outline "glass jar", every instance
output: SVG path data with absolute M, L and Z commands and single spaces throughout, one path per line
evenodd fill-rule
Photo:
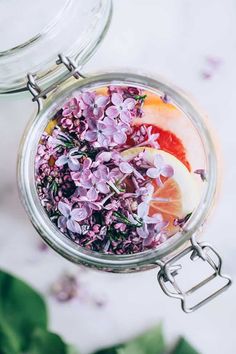
M 37 66 L 23 67 L 17 71 L 17 75 L 13 72 L 0 86 L 3 93 L 14 92 L 28 88 L 33 96 L 33 101 L 38 102 L 38 114 L 29 122 L 22 139 L 18 161 L 18 182 L 21 199 L 32 223 L 42 238 L 56 251 L 68 260 L 101 270 L 120 273 L 141 271 L 156 267 L 158 267 L 158 280 L 161 287 L 167 295 L 181 300 L 182 307 L 185 312 L 190 312 L 196 309 L 226 289 L 231 283 L 230 277 L 221 274 L 221 259 L 217 252 L 210 246 L 199 241 L 199 235 L 213 205 L 216 196 L 218 180 L 216 151 L 208 128 L 203 115 L 185 94 L 163 79 L 144 75 L 139 75 L 129 72 L 119 73 L 115 72 L 94 74 L 86 79 L 81 73 L 81 67 L 94 50 L 107 29 L 110 20 L 111 10 L 111 1 L 94 1 L 90 0 L 87 4 L 89 13 L 89 6 L 96 4 L 100 20 L 93 28 L 91 38 L 88 38 L 88 44 L 80 50 L 78 45 L 69 48 L 63 49 L 57 60 L 54 51 Z M 110 85 L 118 85 L 138 87 L 160 95 L 167 94 L 171 99 L 174 105 L 183 112 L 183 119 L 179 123 L 179 128 L 190 133 L 189 145 L 194 144 L 195 150 L 190 157 L 191 166 L 198 168 L 200 163 L 206 172 L 207 180 L 203 185 L 199 204 L 181 231 L 177 233 L 155 249 L 129 255 L 111 255 L 90 251 L 76 244 L 66 236 L 51 222 L 41 204 L 36 189 L 34 170 L 34 162 L 38 143 L 42 134 L 50 119 L 74 93 L 86 89 L 93 89 Z M 186 257 L 191 261 L 197 258 L 207 264 L 213 272 L 210 276 L 194 285 L 189 291 L 182 291 L 176 280 L 180 269 L 178 263 Z M 189 306 L 188 297 L 197 290 L 203 287 L 215 277 L 224 279 L 224 283 L 216 290 L 193 305 Z M 5 60 L 6 65 L 19 59 L 24 46 L 18 47 L 14 50 L 0 56 L 0 60 Z M 46 40 L 44 44 L 48 45 L 51 37 L 49 33 L 54 31 L 57 21 L 55 21 L 53 26 L 48 26 L 45 35 Z M 67 1 L 64 11 L 70 10 L 76 5 L 76 1 Z M 31 41 L 27 50 L 34 51 Z M 60 32 L 60 26 L 56 29 Z M 56 39 L 60 38 L 59 33 Z M 81 44 L 81 39 L 77 42 Z

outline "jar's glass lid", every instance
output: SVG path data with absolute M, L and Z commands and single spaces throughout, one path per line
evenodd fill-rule
M 64 74 L 65 68 L 56 65 L 56 60 L 59 53 L 68 56 L 76 61 L 79 66 L 85 63 L 97 47 L 107 29 L 111 15 L 111 0 L 58 0 L 33 2 L 30 0 L 23 0 L 20 2 L 16 0 L 4 0 L 0 2 L 0 31 L 1 35 L 0 46 L 0 93 L 14 92 L 26 89 L 27 73 L 37 74 L 42 84 L 53 81 L 57 77 Z

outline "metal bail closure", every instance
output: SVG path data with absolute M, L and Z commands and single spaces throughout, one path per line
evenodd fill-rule
M 181 300 L 181 305 L 184 312 L 189 313 L 194 311 L 210 301 L 228 288 L 232 282 L 231 277 L 221 274 L 222 259 L 218 253 L 211 246 L 206 243 L 198 243 L 193 235 L 191 241 L 191 245 L 165 263 L 163 262 L 158 263 L 161 268 L 157 276 L 158 281 L 165 294 L 171 297 L 176 298 Z M 204 263 L 210 271 L 210 275 L 198 282 L 188 290 L 183 290 L 176 280 L 179 272 L 182 268 L 181 264 L 176 264 L 176 261 L 182 260 L 187 257 L 188 263 L 197 259 Z M 189 305 L 190 301 L 204 289 L 207 283 L 211 283 L 214 279 L 220 280 L 221 286 L 217 284 L 217 288 L 213 292 L 211 288 L 210 293 L 199 300 L 195 301 L 193 305 Z
M 61 54 L 59 54 L 55 64 L 59 65 L 63 64 L 68 70 L 68 71 L 64 76 L 54 83 L 52 84 L 48 87 L 44 89 L 42 89 L 39 85 L 37 81 L 37 75 L 29 73 L 27 76 L 28 81 L 27 83 L 27 87 L 33 96 L 32 102 L 33 101 L 38 103 L 38 109 L 41 110 L 42 106 L 42 100 L 47 98 L 47 94 L 49 93 L 56 88 L 63 82 L 65 81 L 72 76 L 77 79 L 81 78 L 85 78 L 86 77 L 79 72 L 80 69 L 73 60 L 68 57 Z

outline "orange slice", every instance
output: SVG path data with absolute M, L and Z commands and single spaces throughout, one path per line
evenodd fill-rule
M 156 213 L 161 213 L 164 220 L 169 222 L 169 225 L 167 229 L 169 234 L 176 233 L 177 229 L 173 224 L 174 219 L 178 218 L 182 218 L 193 211 L 198 205 L 200 198 L 199 190 L 194 177 L 189 171 L 183 163 L 179 161 L 176 157 L 162 150 L 146 147 L 136 147 L 123 151 L 122 156 L 127 160 L 131 160 L 141 152 L 145 150 L 145 159 L 151 164 L 153 164 L 155 155 L 158 154 L 162 156 L 166 164 L 170 165 L 174 168 L 174 173 L 173 177 L 163 180 L 163 185 L 159 187 L 153 178 L 153 184 L 155 188 L 153 195 L 150 196 L 149 209 L 149 215 L 151 216 Z

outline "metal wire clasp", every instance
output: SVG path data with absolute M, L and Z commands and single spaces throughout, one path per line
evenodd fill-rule
M 47 94 L 49 93 L 57 87 L 63 82 L 69 78 L 73 76 L 77 79 L 81 78 L 85 78 L 85 76 L 80 73 L 80 69 L 73 60 L 68 57 L 61 54 L 59 54 L 55 64 L 59 65 L 63 64 L 68 70 L 68 72 L 54 83 L 45 88 L 44 89 L 39 86 L 38 81 L 37 75 L 31 73 L 27 74 L 27 87 L 33 96 L 33 97 L 32 101 L 38 103 L 38 109 L 41 110 L 42 106 L 42 100 L 47 98 Z
M 160 271 L 158 273 L 157 278 L 160 285 L 165 294 L 171 297 L 176 298 L 181 300 L 181 305 L 184 312 L 188 313 L 192 312 L 208 302 L 227 289 L 231 285 L 232 281 L 230 277 L 221 273 L 222 259 L 220 255 L 213 249 L 213 247 L 206 243 L 198 243 L 193 235 L 191 241 L 191 245 L 165 263 L 161 262 L 159 263 L 160 267 Z M 188 255 L 190 255 L 189 260 L 192 261 L 199 259 L 208 264 L 210 269 L 214 269 L 210 276 L 195 284 L 190 290 L 183 291 L 177 282 L 176 277 L 182 268 L 183 267 L 175 262 Z M 221 278 L 225 280 L 224 284 L 192 306 L 188 306 L 187 302 L 192 294 L 196 292 L 217 277 Z

